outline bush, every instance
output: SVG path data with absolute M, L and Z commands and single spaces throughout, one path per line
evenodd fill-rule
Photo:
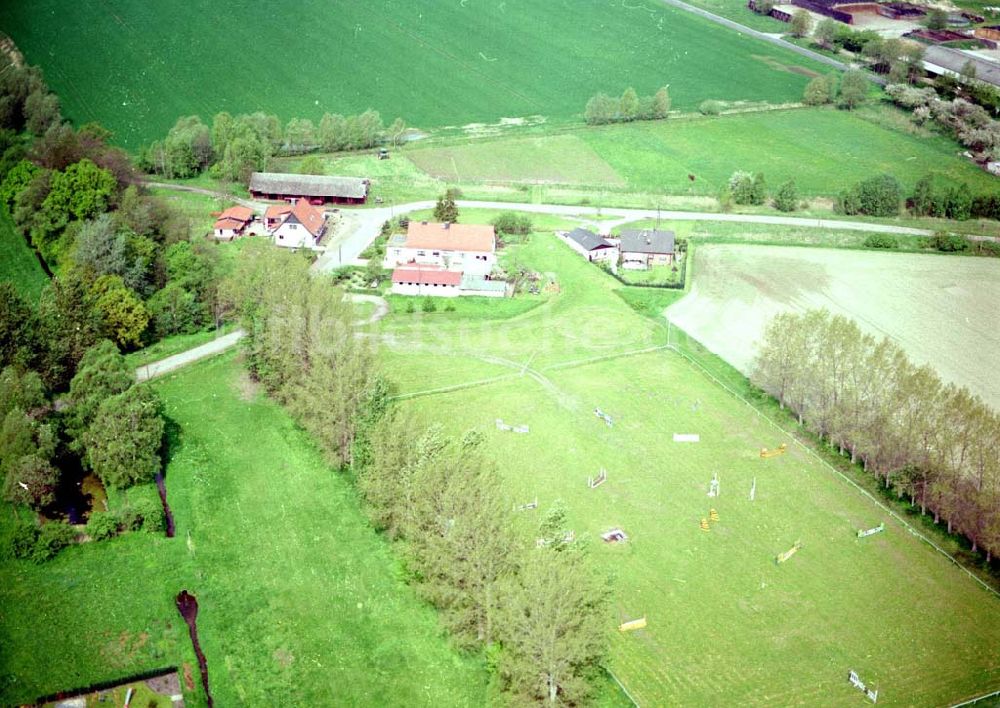
M 141 528 L 144 532 L 151 533 L 162 533 L 165 529 L 165 520 L 162 505 L 158 498 L 142 497 L 132 501 L 132 507 L 140 519 Z
M 703 115 L 712 116 L 720 115 L 724 107 L 724 103 L 717 100 L 706 100 L 701 103 L 698 109 Z
M 525 215 L 512 212 L 503 212 L 493 221 L 493 225 L 498 233 L 516 235 L 526 235 L 532 231 L 532 223 L 530 218 Z
M 929 239 L 928 245 L 932 248 L 940 252 L 962 252 L 968 250 L 970 246 L 969 240 L 959 235 L 945 232 L 937 232 L 934 236 Z
M 894 249 L 898 247 L 898 242 L 896 238 L 888 234 L 870 234 L 863 242 L 864 247 L 876 249 Z
M 64 548 L 74 542 L 77 534 L 73 527 L 63 522 L 52 521 L 43 525 L 40 530 L 30 558 L 36 563 L 43 563 L 55 557 Z
M 899 215 L 901 195 L 901 188 L 897 180 L 890 175 L 881 175 L 861 181 L 839 195 L 836 206 L 837 212 L 849 215 L 862 214 L 873 216 L 894 216 Z
M 432 313 L 436 311 L 437 307 L 432 297 L 428 296 L 423 299 L 421 307 L 422 311 L 426 313 Z
M 135 505 L 130 504 L 117 510 L 115 514 L 118 520 L 122 532 L 129 531 L 135 531 L 141 528 L 143 519 L 139 511 Z
M 455 307 L 454 303 L 449 302 L 445 307 L 444 310 L 447 312 L 452 312 L 456 311 L 456 307 Z
M 414 304 L 412 300 L 408 300 L 407 303 L 405 311 L 408 313 L 413 313 L 415 312 L 415 308 Z
M 33 521 L 28 521 L 18 518 L 10 537 L 10 545 L 9 550 L 11 557 L 19 559 L 27 559 L 31 557 L 35 547 L 39 534 L 39 529 L 37 524 Z
M 93 540 L 98 541 L 106 540 L 115 536 L 118 534 L 119 526 L 118 518 L 112 512 L 104 512 L 96 511 L 91 513 L 86 528 L 86 532 Z
M 790 212 L 795 211 L 798 207 L 798 199 L 797 190 L 794 181 L 790 180 L 781 185 L 776 192 L 774 196 L 774 205 L 779 211 L 786 212 Z

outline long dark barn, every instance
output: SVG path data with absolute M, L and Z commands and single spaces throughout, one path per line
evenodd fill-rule
M 369 183 L 368 179 L 346 177 L 255 172 L 250 177 L 249 190 L 255 199 L 284 200 L 304 198 L 316 205 L 331 203 L 344 204 L 363 204 L 367 200 Z

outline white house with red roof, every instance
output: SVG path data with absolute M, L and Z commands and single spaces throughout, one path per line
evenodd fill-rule
M 410 221 L 405 235 L 397 235 L 390 238 L 387 244 L 384 268 L 393 268 L 415 264 L 420 265 L 437 266 L 445 270 L 473 276 L 489 276 L 496 265 L 496 240 L 493 226 L 485 225 L 437 223 L 422 221 Z
M 297 201 L 277 227 L 273 231 L 274 245 L 291 248 L 306 248 L 313 249 L 317 248 L 326 231 L 326 217 L 324 212 L 309 204 L 308 199 L 302 198 Z
M 243 206 L 234 206 L 227 209 L 220 214 L 213 226 L 213 235 L 220 240 L 231 240 L 243 234 L 253 219 L 254 213 L 250 208 Z
M 292 210 L 293 206 L 290 202 L 278 204 L 269 205 L 265 211 L 263 219 L 263 223 L 265 230 L 268 234 L 273 234 L 274 230 L 281 224 Z

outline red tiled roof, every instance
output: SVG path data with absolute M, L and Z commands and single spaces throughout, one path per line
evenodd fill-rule
M 229 217 L 220 217 L 214 224 L 213 228 L 217 230 L 222 229 L 236 230 L 241 229 L 245 226 L 247 222 L 243 220 Z
M 244 206 L 233 206 L 222 212 L 219 217 L 220 220 L 230 218 L 246 222 L 248 222 L 252 220 L 254 213 L 252 209 Z
M 448 224 L 409 221 L 405 246 L 409 248 L 492 253 L 495 249 L 495 231 L 492 225 Z
M 266 220 L 270 220 L 279 219 L 285 216 L 292 211 L 292 204 L 282 203 L 284 204 L 277 204 L 268 206 L 264 215 Z
M 302 224 L 313 237 L 317 237 L 321 235 L 325 221 L 325 218 L 322 212 L 309 204 L 307 199 L 303 198 L 297 201 L 290 213 L 288 219 L 294 218 L 297 222 Z
M 457 286 L 461 284 L 462 273 L 454 271 L 449 271 L 439 266 L 408 265 L 395 268 L 392 275 L 392 283 L 413 283 L 431 285 L 446 285 Z
M 227 209 L 220 214 L 214 225 L 214 229 L 241 229 L 252 220 L 254 213 L 252 209 L 244 206 L 234 206 Z

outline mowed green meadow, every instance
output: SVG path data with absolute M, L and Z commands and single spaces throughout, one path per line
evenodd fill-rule
M 404 154 L 429 175 L 455 183 L 466 181 L 532 181 L 596 187 L 609 190 L 677 194 L 716 195 L 736 169 L 763 173 L 771 189 L 792 178 L 803 196 L 832 195 L 867 176 L 888 172 L 910 189 L 924 174 L 934 174 L 944 183 L 967 182 L 976 194 L 996 188 L 996 178 L 959 156 L 961 149 L 954 141 L 933 133 L 912 134 L 894 128 L 896 111 L 890 108 L 872 110 L 865 119 L 846 111 L 819 108 L 768 111 L 707 118 L 647 122 L 581 129 L 565 134 L 527 138 L 493 138 L 451 146 L 412 146 Z
M 22 296 L 32 303 L 37 302 L 48 279 L 38 260 L 25 240 L 17 231 L 5 207 L 0 206 L 0 281 L 10 281 Z
M 114 131 L 117 141 L 133 149 L 164 134 L 179 116 L 197 114 L 207 120 L 218 111 L 275 113 L 285 120 L 295 117 L 319 119 L 323 112 L 358 113 L 371 107 L 390 120 L 397 115 L 422 128 L 497 121 L 502 117 L 541 115 L 558 122 L 581 116 L 587 98 L 601 90 L 618 96 L 629 84 L 645 95 L 668 83 L 676 108 L 690 110 L 706 99 L 782 102 L 799 100 L 809 74 L 822 68 L 809 60 L 651 0 L 611 3 L 596 0 L 453 0 L 378 0 L 362 3 L 315 1 L 254 3 L 243 0 L 192 0 L 185 2 L 37 0 L 30 3 L 0 3 L 0 28 L 11 35 L 30 63 L 40 64 L 68 114 L 77 124 L 95 120 Z
M 629 308 L 615 292 L 620 286 L 549 235 L 538 234 L 511 256 L 540 271 L 557 274 L 562 291 L 531 311 L 505 321 L 459 320 L 442 314 L 394 314 L 382 321 L 385 369 L 400 383 L 403 404 L 427 424 L 440 423 L 452 434 L 472 428 L 483 430 L 514 502 L 539 501 L 540 510 L 519 512 L 536 520 L 558 498 L 566 503 L 573 529 L 615 578 L 607 623 L 612 640 L 609 667 L 641 705 L 865 705 L 867 699 L 846 681 L 851 669 L 879 691 L 879 704 L 933 706 L 1000 689 L 1000 600 L 960 571 L 783 433 L 664 345 L 663 327 Z M 630 536 L 627 545 L 604 545 L 598 535 L 619 526 Z M 616 631 L 617 623 L 646 616 L 648 627 L 628 634 Z M 531 427 L 528 435 L 496 431 L 496 419 Z M 785 564 L 776 564 L 775 557 L 800 540 L 804 547 Z M 758 451 L 788 443 L 786 455 L 762 461 Z M 886 522 L 886 533 L 857 539 L 856 531 Z M 594 490 L 586 482 L 604 467 L 609 481 Z M 712 507 L 721 515 L 706 533 L 699 524 Z M 721 497 L 706 496 L 713 473 L 721 480 Z M 673 442 L 673 433 L 698 433 L 699 443 Z M 613 428 L 594 417 L 595 406 L 614 417 Z M 747 497 L 756 477 L 756 501 Z
M 187 705 L 203 705 L 197 666 L 185 626 L 173 604 L 176 593 L 185 588 L 197 596 L 199 640 L 206 655 L 215 705 L 481 705 L 486 701 L 487 677 L 482 661 L 453 651 L 432 609 L 417 598 L 385 542 L 366 523 L 349 482 L 325 464 L 318 450 L 280 407 L 256 393 L 233 352 L 193 366 L 154 383 L 171 424 L 166 484 L 178 531 L 174 539 L 136 533 L 112 541 L 71 547 L 45 566 L 18 561 L 0 563 L 0 705 L 30 703 L 37 697 L 164 667 L 187 665 L 193 671 L 195 690 L 184 690 Z M 0 538 L 10 531 L 11 509 L 0 507 Z

